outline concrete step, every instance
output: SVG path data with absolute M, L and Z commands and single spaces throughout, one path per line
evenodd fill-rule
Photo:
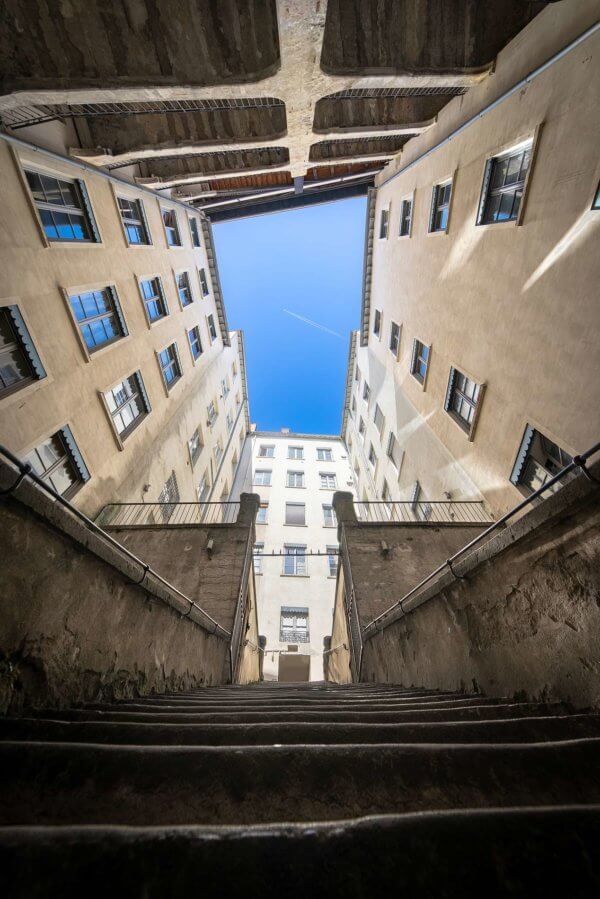
M 213 724 L 193 723 L 189 724 L 107 721 L 76 721 L 60 720 L 60 713 L 56 713 L 56 720 L 38 718 L 0 719 L 0 740 L 94 743 L 121 745 L 205 745 L 209 746 L 303 744 L 442 743 L 513 743 L 566 740 L 600 735 L 600 714 L 539 717 L 527 717 L 477 721 L 445 721 L 429 723 L 350 723 L 299 721 Z
M 565 715 L 566 706 L 559 704 L 517 703 L 489 704 L 437 708 L 414 706 L 391 710 L 374 711 L 362 708 L 357 711 L 304 710 L 300 709 L 277 711 L 206 711 L 202 712 L 140 711 L 125 711 L 109 706 L 104 709 L 74 708 L 59 711 L 44 709 L 28 711 L 27 717 L 39 719 L 55 719 L 58 713 L 63 721 L 102 721 L 174 724 L 242 724 L 275 722 L 324 723 L 332 722 L 345 723 L 401 723 L 439 721 L 497 720 L 507 718 Z
M 588 738 L 571 741 L 513 745 L 501 744 L 445 745 L 392 744 L 329 746 L 155 747 L 23 742 L 0 742 L 0 825 L 126 824 L 131 825 L 243 824 L 345 819 L 367 815 L 453 809 L 600 803 L 600 738 Z
M 528 897 L 534 899 L 560 894 L 571 899 L 589 899 L 600 894 L 600 806 L 584 807 L 572 806 L 549 809 L 512 808 L 382 816 L 323 824 L 244 827 L 119 828 L 88 827 L 0 829 L 0 867 L 6 896 L 12 899 L 82 899 L 106 899 L 107 895 L 149 899 L 188 899 L 194 895 L 209 899 L 239 899 L 270 895 L 304 899 L 308 896 L 357 897 L 404 896 L 421 899 Z

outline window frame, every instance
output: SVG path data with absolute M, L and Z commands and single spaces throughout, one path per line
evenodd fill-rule
M 310 643 L 310 613 L 308 607 L 290 606 L 280 606 L 279 642 L 288 644 L 303 643 Z M 284 618 L 294 618 L 294 623 L 289 626 L 284 626 L 283 622 Z M 298 618 L 305 619 L 306 624 L 306 628 L 299 628 L 297 622 Z
M 200 457 L 204 448 L 204 441 L 201 427 L 199 424 L 194 430 L 190 438 L 188 438 L 187 443 L 188 451 L 190 459 L 190 464 L 192 469 L 194 468 Z M 195 455 L 193 453 L 191 444 L 196 434 L 198 438 L 198 449 Z
M 475 432 L 479 419 L 486 388 L 486 382 L 481 382 L 475 378 L 464 369 L 452 365 L 450 368 L 444 405 L 444 410 L 467 437 L 471 443 L 474 438 Z M 455 387 L 455 381 L 457 375 L 461 376 L 475 385 L 479 388 L 477 399 L 475 403 L 461 391 L 460 392 L 465 402 L 473 408 L 473 417 L 470 423 L 451 408 L 452 401 L 454 397 Z
M 553 477 L 572 460 L 574 455 L 562 448 L 559 441 L 543 432 L 540 428 L 528 421 L 525 426 L 509 479 L 512 484 L 525 496 L 529 496 L 537 489 L 530 486 L 523 478 L 530 460 L 537 464 L 549 477 L 543 482 L 545 483 Z M 547 467 L 531 452 L 534 447 L 538 451 L 542 450 L 555 464 L 555 471 Z M 553 458 L 548 448 L 543 444 L 550 444 L 558 450 L 559 456 Z M 547 490 L 546 496 L 553 492 L 554 488 Z M 559 455 L 563 455 L 567 458 L 563 461 Z M 540 447 L 536 447 L 536 440 Z
M 86 362 L 89 362 L 104 351 L 130 336 L 129 332 L 116 286 L 113 282 L 97 282 L 97 283 L 67 288 L 61 286 L 59 290 L 63 299 L 81 351 Z M 99 314 L 89 319 L 78 321 L 71 303 L 71 298 L 84 294 L 108 291 L 112 308 L 112 313 Z M 94 348 L 89 348 L 80 327 L 87 322 L 106 317 L 111 314 L 114 316 L 121 333 Z
M 210 313 L 206 315 L 207 328 L 209 336 L 209 340 L 211 347 L 218 339 L 218 334 L 213 314 Z
M 380 209 L 378 235 L 378 240 L 385 240 L 389 239 L 391 215 L 391 202 L 388 202 L 388 204 Z
M 285 501 L 285 507 L 284 524 L 285 526 L 300 527 L 306 527 L 306 504 L 304 503 Z M 288 521 L 288 508 L 292 507 L 303 510 L 302 518 L 302 522 L 294 522 Z
M 5 306 L 3 299 L 0 311 L 6 311 L 6 317 L 8 321 L 8 326 L 14 337 L 13 343 L 23 359 L 28 370 L 27 376 L 4 388 L 0 388 L 0 402 L 44 381 L 48 377 L 47 372 L 36 347 L 25 319 L 17 303 L 6 302 Z
M 153 245 L 152 236 L 147 218 L 143 200 L 141 197 L 128 195 L 126 192 L 118 192 L 114 184 L 111 184 L 123 235 L 127 248 L 146 248 Z M 143 231 L 146 239 L 144 242 L 135 243 L 130 241 L 126 223 L 121 206 L 121 201 L 128 203 L 139 204 L 140 218 L 133 221 L 138 223 Z
M 451 176 L 437 181 L 432 187 L 431 201 L 428 230 L 428 234 L 448 234 L 450 225 L 453 199 L 454 195 L 455 173 Z M 447 203 L 443 208 L 447 208 L 447 214 L 445 227 L 436 228 L 435 223 L 437 215 L 441 207 L 438 203 L 440 189 L 449 186 L 450 191 Z
M 206 269 L 203 267 L 197 267 L 198 277 L 200 288 L 201 297 L 204 298 L 210 296 L 210 288 L 208 283 L 208 279 L 206 273 Z
M 161 379 L 167 398 L 175 387 L 183 380 L 184 372 L 176 339 L 172 341 L 164 346 L 159 350 L 155 351 L 156 358 L 159 369 L 161 375 Z M 175 357 L 171 360 L 176 364 L 179 373 L 175 379 L 169 383 L 166 379 L 160 358 L 161 354 L 173 348 Z
M 176 208 L 172 208 L 168 206 L 164 206 L 161 201 L 158 201 L 165 240 L 168 249 L 179 249 L 183 248 L 183 243 L 181 230 Z M 174 216 L 175 226 L 168 226 L 165 220 L 165 214 L 170 214 L 171 212 Z M 169 237 L 169 230 L 175 230 L 178 242 L 171 243 Z
M 304 461 L 305 458 L 304 453 L 304 446 L 300 446 L 288 445 L 287 459 L 295 461 Z M 301 455 L 291 455 L 291 451 L 299 451 Z
M 252 481 L 253 486 L 266 487 L 272 486 L 272 481 L 273 469 L 255 469 Z M 257 479 L 258 475 L 268 475 L 268 481 L 266 482 Z
M 48 168 L 20 157 L 18 153 L 12 151 L 13 158 L 16 162 L 18 172 L 44 246 L 50 249 L 53 245 L 70 246 L 100 246 L 103 242 L 85 180 L 78 178 L 74 178 L 55 169 Z M 71 209 L 80 211 L 91 235 L 90 239 L 77 240 L 79 239 L 52 238 L 47 235 L 40 213 L 40 207 L 35 199 L 27 176 L 28 172 L 32 174 L 45 177 L 75 185 L 77 195 L 81 203 L 81 207 L 61 207 L 50 204 L 46 204 L 50 209 L 63 210 L 67 212 Z
M 255 575 L 262 575 L 263 573 L 262 567 L 265 542 L 263 541 L 255 541 L 253 547 L 252 556 L 254 572 Z
M 412 236 L 412 232 L 414 215 L 414 204 L 415 192 L 404 196 L 400 201 L 400 215 L 398 231 L 398 238 L 401 239 L 409 238 Z M 404 232 L 402 231 L 404 220 L 404 204 L 408 203 L 410 210 L 408 231 Z
M 146 275 L 135 275 L 138 288 L 138 292 L 142 304 L 147 325 L 150 329 L 168 317 L 170 313 L 168 302 L 161 275 L 157 273 Z M 152 282 L 157 281 L 159 292 L 159 298 L 163 305 L 165 310 L 164 314 L 152 320 L 148 313 L 147 303 L 151 300 L 147 300 L 144 295 L 142 285 L 147 282 Z
M 268 519 L 269 503 L 260 501 L 257 511 L 255 525 L 265 525 L 269 524 Z M 263 520 L 260 520 L 261 510 L 264 510 L 264 516 Z
M 281 576 L 288 577 L 308 577 L 307 554 L 307 544 L 298 544 L 284 543 L 284 552 L 282 556 L 282 572 Z M 293 560 L 291 567 L 291 571 L 286 570 L 288 560 Z
M 337 490 L 337 477 L 335 472 L 319 472 L 320 486 L 320 490 L 326 490 L 333 491 Z M 333 479 L 333 484 L 331 487 L 329 484 L 329 480 L 325 485 L 323 482 L 324 477 L 326 479 Z
M 381 341 L 382 337 L 383 321 L 383 316 L 382 311 L 378 309 L 374 309 L 374 316 L 372 333 L 377 339 Z
M 131 435 L 142 423 L 152 411 L 142 374 L 140 369 L 136 369 L 131 374 L 123 376 L 119 381 L 112 383 L 107 389 L 98 391 L 101 402 L 106 414 L 119 450 L 124 450 L 124 444 Z M 112 392 L 117 386 L 133 378 L 137 381 L 137 391 L 143 410 L 123 431 L 119 431 L 115 423 L 115 415 L 127 405 L 131 400 L 129 399 L 112 411 L 107 398 L 107 394 Z
M 68 424 L 64 424 L 45 436 L 37 438 L 35 443 L 23 453 L 25 462 L 32 453 L 37 451 L 39 447 L 53 438 L 57 436 L 65 451 L 65 456 L 78 477 L 61 496 L 69 501 L 91 478 L 91 474 L 85 462 L 71 428 Z M 58 461 L 45 470 L 43 475 L 39 475 L 45 482 L 45 476 L 54 468 L 58 468 Z
M 400 358 L 400 346 L 402 329 L 402 325 L 392 320 L 390 322 L 390 331 L 388 343 L 388 349 L 391 354 L 396 361 Z M 397 345 L 395 351 L 392 347 L 392 340 L 394 332 L 394 328 L 398 329 L 397 330 Z
M 430 344 L 426 344 L 418 338 L 413 338 L 413 344 L 410 365 L 410 373 L 414 379 L 418 382 L 423 390 L 425 391 L 429 372 L 432 348 Z M 425 365 L 425 372 L 422 376 L 418 369 L 421 362 Z M 423 360 L 422 350 L 427 350 L 427 356 Z
M 190 239 L 191 243 L 193 249 L 198 249 L 202 247 L 200 232 L 200 227 L 197 216 L 188 214 L 187 216 L 190 235 Z M 191 223 L 194 223 L 196 227 L 196 231 L 198 243 L 195 242 L 194 235 L 194 230 Z
M 176 292 L 178 297 L 179 304 L 182 311 L 190 307 L 193 303 L 195 298 L 192 287 L 189 269 L 181 269 L 179 270 L 173 270 L 173 274 Z M 182 291 L 187 292 L 190 298 L 188 302 L 184 303 L 182 297 Z M 184 277 L 187 283 L 187 285 L 182 288 L 179 283 L 179 279 Z
M 337 578 L 337 575 L 339 567 L 339 545 L 334 546 L 332 545 L 326 545 L 326 552 L 328 559 L 328 578 Z M 334 566 L 335 570 L 332 572 L 332 559 L 335 559 Z
M 395 434 L 390 429 L 386 449 L 386 455 L 399 477 L 404 456 L 404 452 L 399 443 Z M 393 449 L 397 447 L 398 457 L 399 455 L 398 462 L 394 459 Z
M 380 441 L 382 440 L 383 433 L 385 429 L 385 417 L 378 403 L 376 401 L 373 416 L 373 421 L 375 428 L 379 435 Z M 378 419 L 378 412 L 380 419 L 380 426 L 378 426 L 377 417 Z
M 259 444 L 259 451 L 257 454 L 257 458 L 275 458 L 275 444 Z M 267 452 L 263 453 L 262 451 L 263 449 L 269 451 L 267 450 L 272 450 L 272 453 Z
M 333 450 L 329 447 L 316 447 L 316 460 L 322 462 L 333 462 Z M 324 453 L 324 456 L 320 456 L 319 453 Z
M 337 528 L 338 524 L 337 517 L 334 507 L 332 503 L 322 503 L 323 523 L 322 527 L 333 528 Z M 328 523 L 329 516 L 331 523 Z M 328 516 L 328 512 L 332 513 Z
M 287 469 L 286 472 L 286 488 L 295 489 L 306 489 L 305 478 L 305 472 L 301 470 L 299 471 Z M 291 483 L 299 479 L 301 483 Z
M 202 337 L 199 323 L 186 330 L 187 342 L 191 357 L 194 366 L 199 362 L 204 352 L 204 348 L 202 342 Z M 197 355 L 194 355 L 192 336 L 193 331 L 198 333 L 195 336 L 199 346 L 199 351 Z
M 490 226 L 521 226 L 523 222 L 530 184 L 536 158 L 543 122 L 537 125 L 533 131 L 496 149 L 493 154 L 486 156 L 483 167 L 479 200 L 475 222 L 476 226 L 486 228 Z M 494 161 L 506 156 L 528 144 L 530 145 L 530 162 L 523 183 L 522 194 L 517 214 L 515 218 L 497 221 L 484 221 L 483 217 L 488 197 L 489 187 Z

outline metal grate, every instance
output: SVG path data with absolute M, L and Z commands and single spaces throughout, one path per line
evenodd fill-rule
M 444 86 L 440 87 L 389 88 L 375 88 L 349 89 L 333 93 L 326 96 L 320 99 L 326 100 L 333 99 L 363 99 L 396 98 L 422 96 L 457 96 L 466 93 L 468 88 L 464 87 Z
M 139 159 L 131 159 L 108 165 L 107 169 L 112 170 L 145 162 L 149 167 L 153 163 L 159 163 L 195 159 L 201 160 L 216 159 L 227 164 L 213 171 L 198 170 L 198 174 L 218 174 L 231 168 L 232 176 L 243 173 L 243 167 L 253 168 L 255 163 L 247 161 L 246 157 L 251 153 L 264 154 L 271 153 L 279 157 L 273 162 L 265 163 L 260 166 L 266 168 L 271 165 L 286 164 L 289 160 L 289 150 L 284 147 L 255 147 L 249 142 L 248 146 L 239 150 L 220 150 L 206 152 L 165 156 L 147 157 Z

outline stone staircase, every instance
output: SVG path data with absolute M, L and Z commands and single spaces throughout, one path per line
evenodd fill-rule
M 380 685 L 263 684 L 250 687 L 229 686 L 53 711 L 30 711 L 27 717 L 0 720 L 0 878 L 6 898 L 131 896 L 141 899 L 184 897 L 310 896 L 323 893 L 353 897 L 408 894 L 415 897 L 546 896 L 560 888 L 568 898 L 600 895 L 600 716 L 552 705 Z

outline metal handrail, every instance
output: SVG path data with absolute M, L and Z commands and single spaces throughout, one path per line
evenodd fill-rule
M 354 500 L 354 506 L 357 518 L 362 523 L 420 523 L 489 524 L 492 517 L 486 512 L 484 502 L 477 500 L 425 500 L 403 501 L 390 500 L 362 501 Z
M 342 525 L 341 534 L 341 550 L 342 570 L 344 581 L 344 601 L 348 623 L 349 640 L 351 648 L 350 665 L 354 680 L 359 682 L 362 663 L 363 641 L 351 569 L 349 559 L 345 530 Z
M 249 579 L 253 571 L 253 535 L 251 530 L 247 541 L 237 602 L 232 627 L 230 646 L 230 657 L 231 680 L 234 684 L 237 677 L 244 632 L 244 625 L 246 618 Z
M 382 620 L 398 608 L 404 613 L 403 604 L 426 584 L 446 568 L 456 577 L 461 577 L 453 570 L 453 563 L 466 552 L 482 541 L 486 537 L 499 528 L 556 484 L 566 475 L 578 468 L 591 481 L 600 484 L 598 480 L 587 471 L 586 462 L 589 458 L 600 451 L 600 442 L 597 443 L 582 454 L 574 457 L 570 463 L 543 485 L 515 506 L 464 546 L 462 547 L 422 580 L 399 600 L 366 625 L 363 631 L 365 639 L 369 638 L 372 632 L 380 630 Z
M 20 473 L 18 477 L 11 487 L 0 491 L 0 496 L 8 496 L 13 493 L 25 477 L 29 478 L 60 504 L 66 508 L 88 528 L 133 562 L 141 566 L 143 572 L 141 578 L 137 581 L 131 581 L 136 585 L 141 586 L 147 575 L 151 575 L 167 588 L 189 604 L 189 609 L 185 615 L 188 619 L 193 608 L 212 626 L 212 630 L 208 625 L 202 625 L 206 630 L 222 639 L 228 640 L 232 637 L 230 633 L 220 625 L 197 604 L 159 574 L 154 569 L 109 535 L 105 531 L 40 478 L 32 469 L 31 465 L 22 461 L 4 446 L 0 443 L 0 454 L 17 467 Z
M 240 507 L 240 502 L 195 502 L 165 501 L 163 502 L 141 503 L 137 502 L 123 503 L 111 503 L 104 506 L 96 518 L 96 523 L 105 527 L 135 527 L 156 526 L 163 527 L 194 524 L 200 525 L 231 524 L 237 520 Z

